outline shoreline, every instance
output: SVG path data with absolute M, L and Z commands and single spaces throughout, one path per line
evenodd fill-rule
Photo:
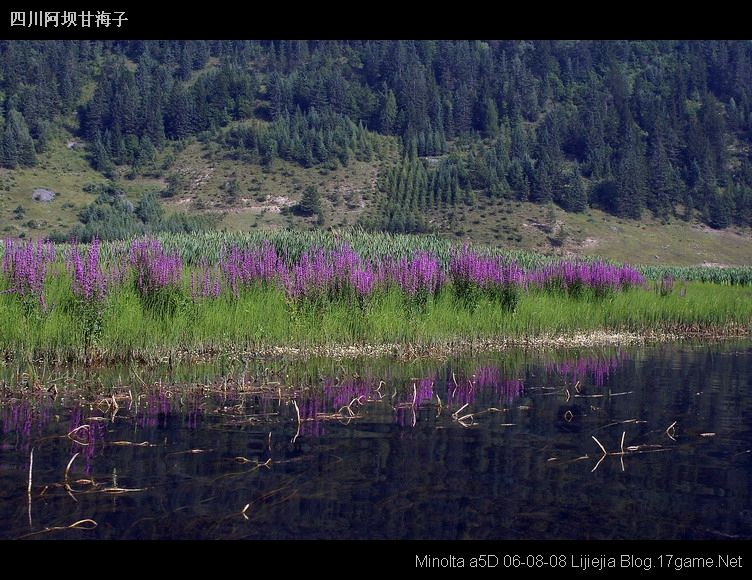
M 423 342 L 301 345 L 262 345 L 254 348 L 214 347 L 148 349 L 149 352 L 134 351 L 116 356 L 106 350 L 93 349 L 85 356 L 79 353 L 61 358 L 39 353 L 26 362 L 50 364 L 54 366 L 75 364 L 90 367 L 112 366 L 134 363 L 148 366 L 210 363 L 225 358 L 241 361 L 285 358 L 295 360 L 311 358 L 324 358 L 347 360 L 361 358 L 391 358 L 400 361 L 442 359 L 457 356 L 504 352 L 511 350 L 547 350 L 635 346 L 697 340 L 712 342 L 717 341 L 752 339 L 752 326 L 734 325 L 725 328 L 665 329 L 636 332 L 605 329 L 585 332 L 465 339 L 460 338 L 432 343 Z M 14 353 L 6 351 L 3 356 L 5 365 L 19 361 Z
M 219 359 L 340 357 L 344 358 L 389 356 L 397 359 L 440 358 L 468 352 L 501 351 L 512 348 L 579 348 L 752 334 L 752 279 L 717 278 L 716 282 L 675 280 L 672 276 L 650 281 L 632 267 L 599 261 L 539 263 L 532 259 L 525 263 L 461 246 L 445 246 L 443 256 L 419 243 L 370 245 L 361 239 L 361 254 L 337 237 L 324 237 L 280 249 L 264 238 L 258 247 L 218 240 L 216 244 L 192 246 L 191 259 L 149 237 L 116 244 L 93 242 L 88 249 L 75 245 L 59 251 L 50 244 L 15 241 L 5 248 L 0 290 L 0 358 L 51 364 L 92 365 L 127 363 L 159 364 Z
M 566 335 L 548 335 L 451 341 L 437 344 L 417 344 L 343 345 L 303 347 L 263 347 L 256 351 L 242 353 L 257 359 L 282 357 L 291 358 L 305 358 L 316 357 L 340 359 L 391 357 L 401 360 L 445 358 L 453 356 L 501 352 L 512 350 L 547 350 L 608 347 L 613 346 L 632 346 L 696 340 L 718 341 L 752 338 L 752 331 L 743 332 L 723 333 L 697 331 L 680 334 L 660 331 L 647 333 L 596 331 Z

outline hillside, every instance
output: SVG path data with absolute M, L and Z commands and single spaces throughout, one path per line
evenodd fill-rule
M 3 104 L 0 146 L 0 234 L 4 236 L 113 237 L 158 230 L 361 227 L 376 231 L 427 232 L 510 247 L 566 254 L 594 254 L 641 263 L 745 264 L 752 255 L 752 44 L 748 42 L 573 42 L 388 41 L 348 42 L 66 41 L 7 41 L 0 43 L 0 100 Z M 50 202 L 32 200 L 33 191 L 42 188 L 57 194 Z

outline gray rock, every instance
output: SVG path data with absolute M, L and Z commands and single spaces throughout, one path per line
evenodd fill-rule
M 32 195 L 32 199 L 36 201 L 45 202 L 50 202 L 56 197 L 55 193 L 49 190 L 41 188 L 38 188 L 33 191 Z

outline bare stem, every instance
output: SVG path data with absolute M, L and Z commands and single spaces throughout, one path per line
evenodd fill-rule
M 595 436 L 591 435 L 592 439 L 595 441 L 602 451 L 604 456 L 607 455 L 608 455 L 608 453 L 605 448 Z

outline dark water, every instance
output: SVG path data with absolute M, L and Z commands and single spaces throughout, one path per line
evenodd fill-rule
M 85 375 L 45 371 L 28 377 L 8 368 L 0 405 L 0 538 L 212 539 L 216 538 L 625 539 L 752 538 L 752 344 L 716 345 L 667 345 L 653 348 L 537 354 L 518 353 L 426 363 L 316 361 L 305 365 L 275 362 L 176 371 L 119 369 Z M 34 451 L 31 494 L 27 494 L 31 447 Z M 612 454 L 604 457 L 593 436 Z

